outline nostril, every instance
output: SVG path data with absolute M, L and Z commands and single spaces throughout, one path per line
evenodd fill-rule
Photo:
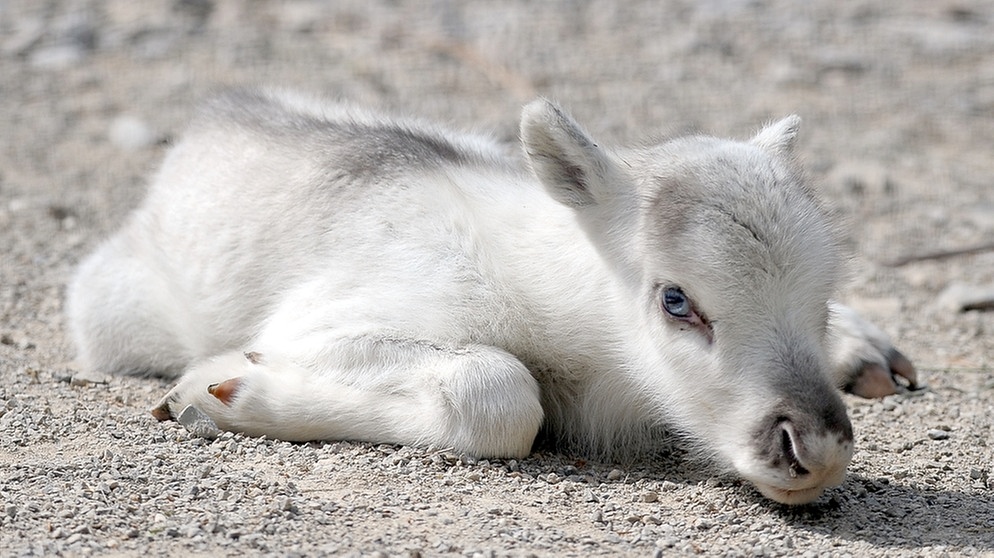
M 797 454 L 796 434 L 791 423 L 787 421 L 780 422 L 781 432 L 781 453 L 787 463 L 789 472 L 792 478 L 808 474 L 811 472 L 803 466 Z

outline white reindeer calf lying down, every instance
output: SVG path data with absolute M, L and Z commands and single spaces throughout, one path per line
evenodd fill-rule
M 871 397 L 895 391 L 894 372 L 914 383 L 914 369 L 878 330 L 833 301 L 842 268 L 837 240 L 790 154 L 800 119 L 790 116 L 765 128 L 747 143 L 697 136 L 629 149 L 604 149 L 556 105 L 541 99 L 524 107 L 520 133 L 527 164 L 487 138 L 454 133 L 418 122 L 388 120 L 351 108 L 276 91 L 230 91 L 206 106 L 168 155 L 143 205 L 81 265 L 68 293 L 71 326 L 83 366 L 106 372 L 183 377 L 152 413 L 165 420 L 194 404 L 225 429 L 287 440 L 349 440 L 443 446 L 480 456 L 517 457 L 529 454 L 537 435 L 575 449 L 601 453 L 648 445 L 661 423 L 677 427 L 720 464 L 730 467 L 771 499 L 790 504 L 809 502 L 841 482 L 852 453 L 852 429 L 836 385 Z

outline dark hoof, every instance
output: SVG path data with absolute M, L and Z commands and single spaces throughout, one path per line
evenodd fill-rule
M 172 415 L 169 408 L 169 401 L 168 397 L 162 400 L 157 406 L 151 409 L 152 416 L 161 422 L 165 421 L 174 420 Z
M 857 373 L 846 387 L 844 391 L 866 398 L 879 398 L 901 392 L 907 389 L 913 390 L 918 388 L 917 373 L 910 360 L 897 350 L 893 348 L 888 356 L 888 369 L 876 363 L 865 364 Z

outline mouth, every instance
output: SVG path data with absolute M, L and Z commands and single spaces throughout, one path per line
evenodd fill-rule
M 809 503 L 815 500 L 823 494 L 825 489 L 824 487 L 816 487 L 794 490 L 784 489 L 769 485 L 758 483 L 754 483 L 757 488 L 764 496 L 782 504 L 791 505 L 800 505 Z
M 804 414 L 796 413 L 793 421 L 785 416 L 777 416 L 775 424 L 766 426 L 758 436 L 758 442 L 754 441 L 754 457 L 736 463 L 736 469 L 741 476 L 755 485 L 764 496 L 779 503 L 790 505 L 801 505 L 810 503 L 819 498 L 828 488 L 840 485 L 844 482 L 846 469 L 852 455 L 852 440 L 838 432 L 827 429 L 821 431 L 804 422 Z

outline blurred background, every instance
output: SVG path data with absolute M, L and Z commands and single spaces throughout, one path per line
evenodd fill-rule
M 986 373 L 971 376 L 988 383 L 994 359 L 994 312 L 960 311 L 973 288 L 994 287 L 994 2 L 961 0 L 877 1 L 698 0 L 638 1 L 561 0 L 537 2 L 358 0 L 345 1 L 177 0 L 138 3 L 131 0 L 0 0 L 0 325 L 8 347 L 34 346 L 40 366 L 71 358 L 60 320 L 63 290 L 72 266 L 142 198 L 147 174 L 156 167 L 168 142 L 179 134 L 197 102 L 223 86 L 272 83 L 487 132 L 514 143 L 520 106 L 540 94 L 561 101 L 604 144 L 627 143 L 694 130 L 745 138 L 766 121 L 794 112 L 804 119 L 799 151 L 818 189 L 839 219 L 853 252 L 852 282 L 842 297 L 882 326 L 935 382 L 944 370 Z

